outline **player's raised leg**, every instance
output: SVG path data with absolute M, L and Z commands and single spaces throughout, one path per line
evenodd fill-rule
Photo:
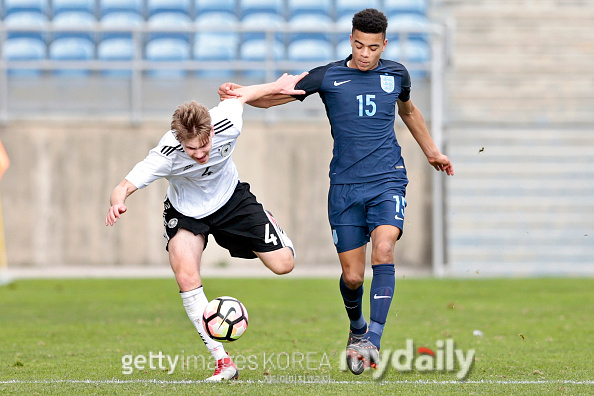
M 201 283 L 200 272 L 200 262 L 205 242 L 204 235 L 196 235 L 181 227 L 168 243 L 170 262 L 176 278 L 185 310 L 190 320 L 194 325 L 204 343 L 216 361 L 217 366 L 213 375 L 206 381 L 218 381 L 238 378 L 238 371 L 235 365 L 226 353 L 222 344 L 211 339 L 206 332 L 202 323 L 204 310 L 208 302 Z
M 280 226 L 269 211 L 264 210 L 269 222 L 265 228 L 264 238 L 266 243 L 271 243 L 279 249 L 265 252 L 254 252 L 266 266 L 276 274 L 280 275 L 290 273 L 293 269 L 296 255 L 293 243 Z

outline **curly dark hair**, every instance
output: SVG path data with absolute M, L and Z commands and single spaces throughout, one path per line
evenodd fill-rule
M 381 12 L 376 9 L 370 8 L 357 12 L 352 19 L 352 31 L 357 30 L 364 33 L 383 33 L 385 37 L 388 24 L 387 17 Z

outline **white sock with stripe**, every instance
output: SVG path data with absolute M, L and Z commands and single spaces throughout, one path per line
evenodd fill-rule
M 209 337 L 204 328 L 202 323 L 204 310 L 208 302 L 208 300 L 204 293 L 202 285 L 198 288 L 185 292 L 180 292 L 184 307 L 189 318 L 194 325 L 204 343 L 213 356 L 215 361 L 223 358 L 227 356 L 223 346 L 220 342 L 214 340 Z

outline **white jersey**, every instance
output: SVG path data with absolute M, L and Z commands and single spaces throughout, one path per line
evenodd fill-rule
M 125 178 L 140 190 L 159 178 L 166 178 L 169 182 L 167 196 L 173 207 L 181 213 L 189 217 L 200 218 L 206 217 L 221 208 L 231 197 L 239 181 L 237 168 L 232 160 L 232 155 L 237 139 L 241 132 L 243 107 L 240 101 L 236 99 L 227 99 L 209 111 L 215 132 L 209 159 L 206 164 L 200 164 L 187 155 L 172 131 L 168 131 L 162 138 L 157 146 L 151 150 L 146 158 L 135 166 Z

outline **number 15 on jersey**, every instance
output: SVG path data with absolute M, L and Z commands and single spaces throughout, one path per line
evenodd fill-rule
M 361 117 L 365 115 L 367 116 L 371 116 L 375 115 L 377 110 L 375 100 L 375 95 L 359 95 L 355 98 L 358 100 L 359 108 L 359 116 Z

